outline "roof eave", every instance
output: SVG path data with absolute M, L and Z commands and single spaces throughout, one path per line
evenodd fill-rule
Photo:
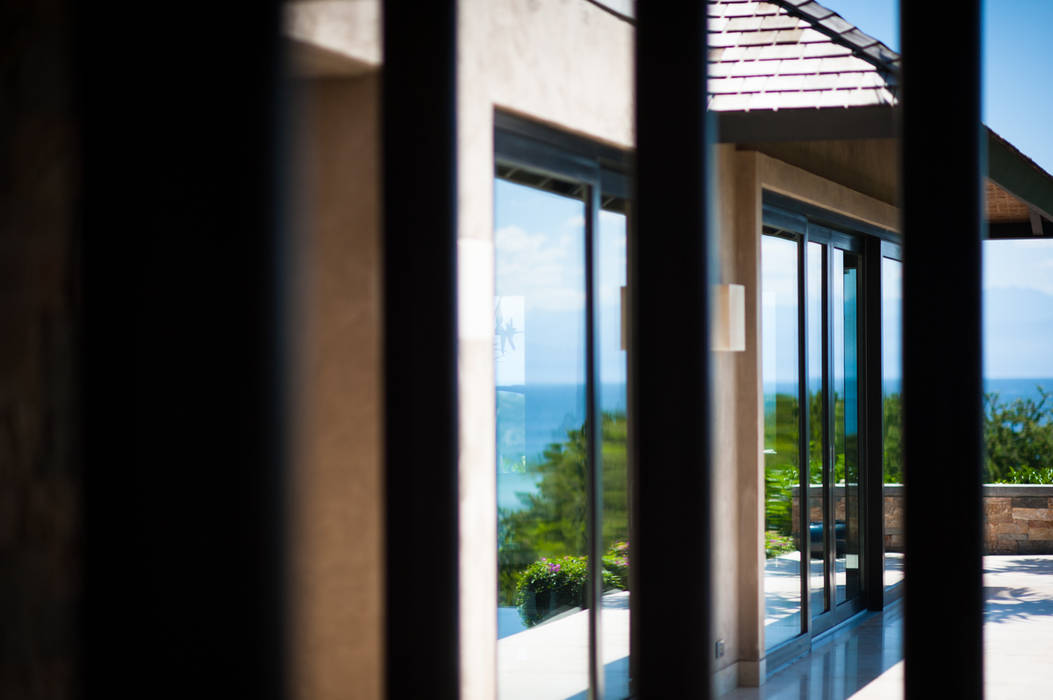
M 865 106 L 721 112 L 715 112 L 717 119 L 717 142 L 724 143 L 803 141 L 825 140 L 842 140 L 872 138 L 892 138 L 897 137 L 895 107 L 890 105 Z

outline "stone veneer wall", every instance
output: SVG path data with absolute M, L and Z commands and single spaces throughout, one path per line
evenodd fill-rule
M 1053 554 L 1053 485 L 1015 484 L 984 484 L 984 554 Z M 903 552 L 903 484 L 885 484 L 885 552 Z M 834 486 L 834 492 L 837 520 L 845 518 L 844 486 Z M 794 535 L 797 531 L 797 496 L 794 488 L 793 509 Z M 819 506 L 812 506 L 812 520 L 819 520 Z M 818 495 L 819 486 L 812 486 L 813 492 Z
M 986 554 L 1053 554 L 1053 485 L 1028 485 L 986 484 L 983 488 L 985 522 L 984 527 L 984 550 Z M 885 485 L 884 490 L 885 514 L 885 539 L 886 551 L 903 552 L 903 524 L 904 494 L 902 485 Z
M 1053 485 L 984 485 L 984 497 L 985 526 L 984 535 L 985 554 L 1053 554 Z
M 988 484 L 983 488 L 985 521 L 984 528 L 984 548 L 986 554 L 1053 554 L 1053 485 L 1024 485 Z M 900 484 L 885 484 L 883 493 L 885 550 L 889 552 L 904 552 L 903 518 L 904 510 L 904 487 Z M 844 519 L 843 487 L 834 487 L 836 519 Z M 794 494 L 792 510 L 795 535 L 798 509 L 797 498 Z M 812 506 L 812 521 L 820 520 L 819 506 Z M 817 500 L 820 486 L 813 486 L 813 501 Z

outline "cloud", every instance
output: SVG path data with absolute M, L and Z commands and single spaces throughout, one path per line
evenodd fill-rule
M 563 221 L 563 226 L 567 228 L 583 229 L 585 225 L 585 219 L 583 215 L 576 215 L 571 217 L 570 217 Z
M 495 232 L 497 291 L 498 296 L 519 295 L 526 297 L 527 308 L 550 311 L 576 311 L 584 309 L 584 249 L 580 234 L 570 233 L 553 234 L 529 232 L 518 226 L 506 226 Z

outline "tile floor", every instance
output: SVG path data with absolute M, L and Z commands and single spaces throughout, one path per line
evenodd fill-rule
M 1032 700 L 1053 698 L 1053 555 L 991 556 L 984 558 L 986 699 L 991 700 Z M 818 642 L 811 653 L 772 675 L 762 688 L 738 688 L 723 696 L 725 700 L 858 699 L 897 699 L 903 696 L 902 630 L 903 622 L 902 602 L 894 602 L 881 613 L 866 613 L 857 624 L 834 630 Z M 587 697 L 587 612 L 578 612 L 497 641 L 500 696 L 503 700 L 579 699 Z M 623 697 L 628 685 L 628 652 L 629 594 L 621 592 L 604 596 L 603 652 L 608 697 Z
M 985 696 L 990 700 L 1025 700 L 1053 698 L 1053 555 L 989 556 L 984 558 L 985 625 Z M 762 688 L 739 688 L 722 697 L 728 700 L 781 700 L 817 698 L 833 700 L 852 697 L 861 700 L 899 698 L 903 697 L 902 628 L 902 602 L 895 602 L 882 613 L 870 613 L 854 626 L 836 631 L 816 645 L 813 652 L 771 676 Z

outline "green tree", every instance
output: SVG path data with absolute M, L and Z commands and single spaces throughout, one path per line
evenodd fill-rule
M 1024 398 L 1007 403 L 1000 401 L 998 394 L 984 394 L 985 481 L 1000 483 L 1053 483 L 1053 406 L 1046 407 L 1052 395 L 1039 386 L 1037 390 L 1040 399 Z
M 527 471 L 539 477 L 537 491 L 519 495 L 524 508 L 517 510 L 499 509 L 498 535 L 499 599 L 502 605 L 513 605 L 517 577 L 541 556 L 551 559 L 567 556 L 582 556 L 587 553 L 586 450 L 585 427 L 567 430 L 567 440 L 549 444 L 540 460 L 526 467 Z M 627 464 L 627 425 L 624 413 L 604 413 L 601 417 L 601 438 L 603 505 L 603 549 L 607 550 L 614 542 L 628 539 Z
M 901 393 L 888 394 L 883 399 L 883 443 L 884 483 L 899 484 L 903 482 L 903 454 L 902 431 L 902 402 Z
M 797 399 L 789 394 L 777 393 L 774 397 L 774 410 L 765 411 L 764 459 L 765 463 L 765 529 L 788 537 L 791 532 L 791 520 L 792 488 L 798 484 L 799 464 L 799 405 Z

